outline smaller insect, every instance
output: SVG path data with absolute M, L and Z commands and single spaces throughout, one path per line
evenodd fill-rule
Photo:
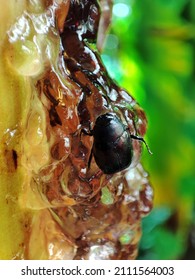
M 82 37 L 82 39 L 87 39 L 91 41 L 91 42 L 95 42 L 97 38 L 98 29 L 100 18 L 101 13 L 100 8 L 99 1 L 95 0 L 84 0 L 80 1 L 76 0 L 71 0 L 70 3 L 69 11 L 64 24 L 64 30 L 66 30 L 65 34 L 70 30 Z
M 94 141 L 88 164 L 88 167 L 90 167 L 92 156 L 94 156 L 95 161 L 99 168 L 106 174 L 112 174 L 123 170 L 131 164 L 133 155 L 132 139 L 135 139 L 144 142 L 149 152 L 151 153 L 144 139 L 135 135 L 131 135 L 128 129 L 114 113 L 105 113 L 97 118 L 93 129 L 88 132 L 83 128 L 81 132 L 87 135 L 94 137 Z

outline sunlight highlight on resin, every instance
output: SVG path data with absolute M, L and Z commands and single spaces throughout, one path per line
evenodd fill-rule
M 113 13 L 115 16 L 123 18 L 123 17 L 127 17 L 131 12 L 131 7 L 130 9 L 129 5 L 122 3 L 117 3 L 113 5 Z

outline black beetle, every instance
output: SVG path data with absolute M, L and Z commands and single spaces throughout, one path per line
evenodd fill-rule
M 112 174 L 123 170 L 128 167 L 131 163 L 133 155 L 132 138 L 143 142 L 147 145 L 143 138 L 131 135 L 128 129 L 114 113 L 106 113 L 101 115 L 97 118 L 93 129 L 88 132 L 82 128 L 83 133 L 94 137 L 94 141 L 93 146 L 89 160 L 88 165 L 89 167 L 91 161 L 92 155 L 94 156 L 96 163 L 101 170 L 106 174 Z M 149 151 L 150 152 L 149 148 L 147 147 Z

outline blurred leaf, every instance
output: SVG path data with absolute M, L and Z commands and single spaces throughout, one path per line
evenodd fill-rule
M 178 258 L 181 254 L 183 251 L 183 245 L 182 238 L 178 235 L 163 228 L 157 228 L 154 234 L 155 244 L 156 242 L 155 247 L 154 251 L 155 251 L 159 259 L 165 259 L 163 260 L 174 259 L 178 259 Z
M 157 226 L 162 224 L 171 216 L 172 212 L 170 208 L 166 207 L 161 207 L 157 208 L 154 208 L 151 212 L 147 217 L 143 218 L 142 222 L 143 230 L 143 234 L 148 233 L 150 233 L 152 229 L 153 229 Z
M 146 253 L 140 256 L 139 259 L 147 259 L 166 260 L 177 259 L 181 256 L 184 251 L 183 240 L 181 236 L 174 233 L 162 227 L 159 227 L 154 230 L 151 233 L 150 243 L 150 247 L 144 247 L 148 249 Z M 144 249 L 143 248 L 143 242 L 141 246 L 140 244 L 140 250 Z M 148 241 L 146 237 L 146 240 L 144 240 L 145 244 Z
M 186 174 L 180 178 L 179 185 L 179 192 L 181 196 L 193 198 L 195 199 L 195 174 Z

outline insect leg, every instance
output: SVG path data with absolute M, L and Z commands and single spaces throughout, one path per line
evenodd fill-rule
M 83 134 L 90 136 L 93 136 L 93 134 L 92 130 L 87 131 L 86 129 L 81 129 L 80 135 Z
M 93 149 L 92 147 L 90 154 L 88 162 L 88 169 L 90 169 L 91 162 L 93 154 Z

